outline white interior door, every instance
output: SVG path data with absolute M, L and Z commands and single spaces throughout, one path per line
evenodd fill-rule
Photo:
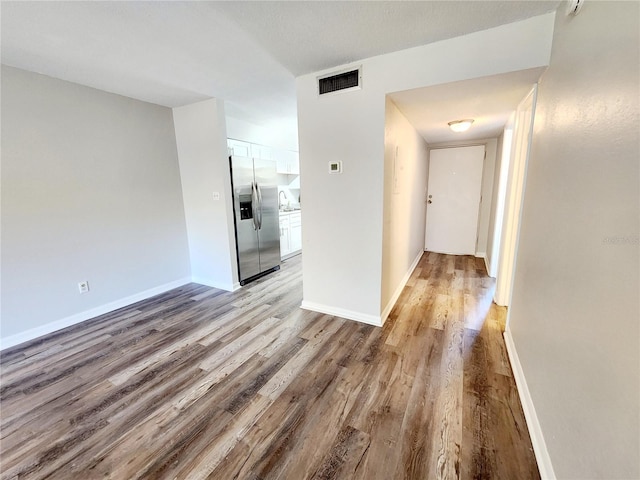
M 430 151 L 425 250 L 450 254 L 475 255 L 477 231 L 485 147 L 481 146 L 435 149 Z

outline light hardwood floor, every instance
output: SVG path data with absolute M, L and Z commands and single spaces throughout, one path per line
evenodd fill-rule
M 483 264 L 474 258 L 425 253 L 383 329 L 299 309 L 302 297 L 300 256 L 286 261 L 280 271 L 233 293 L 192 284 L 2 352 L 0 402 L 0 444 L 1 478 L 112 479 L 156 478 L 269 479 L 539 479 L 538 471 L 501 334 L 505 312 L 491 303 L 494 281 L 486 276 Z

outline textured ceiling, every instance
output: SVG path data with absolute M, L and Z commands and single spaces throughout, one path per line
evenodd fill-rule
M 295 78 L 251 37 L 205 2 L 6 2 L 2 1 L 2 63 L 165 106 L 174 107 L 213 97 L 225 99 L 228 113 L 259 123 L 269 119 L 276 111 L 285 116 L 295 115 Z
M 224 99 L 228 115 L 259 124 L 268 124 L 275 118 L 296 122 L 295 76 L 357 60 L 489 28 L 555 10 L 560 1 L 459 1 L 319 2 L 297 1 L 265 2 L 81 1 L 69 2 L 1 1 L 2 63 L 169 107 L 178 106 L 213 97 Z
M 395 93 L 390 95 L 391 99 L 428 143 L 432 144 L 493 138 L 500 135 L 509 116 L 532 88 L 543 72 L 545 68 L 535 68 L 526 70 L 456 82 Z M 448 122 L 463 119 L 474 119 L 472 127 L 465 133 L 454 133 L 448 127 Z
M 215 8 L 253 36 L 283 65 L 296 76 L 375 56 L 483 30 L 550 12 L 558 7 L 559 1 L 516 0 L 500 1 L 350 1 L 344 2 L 322 1 L 233 1 L 216 3 Z

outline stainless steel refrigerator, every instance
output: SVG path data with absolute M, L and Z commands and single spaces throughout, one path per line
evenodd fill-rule
M 280 268 L 280 240 L 277 178 L 275 161 L 234 156 L 229 156 L 230 162 L 238 263 L 240 284 L 243 285 Z

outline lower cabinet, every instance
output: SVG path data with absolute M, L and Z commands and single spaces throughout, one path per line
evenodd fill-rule
M 279 220 L 280 230 L 280 246 L 281 258 L 291 253 L 290 234 L 290 228 L 289 215 L 281 215 Z
M 301 250 L 302 244 L 301 242 L 302 238 L 301 215 L 300 212 L 290 214 L 289 222 L 290 220 L 290 247 L 293 253 L 294 252 Z
M 298 210 L 294 212 L 280 212 L 280 243 L 281 257 L 283 258 L 298 253 L 301 249 L 302 245 L 301 240 L 301 214 Z

